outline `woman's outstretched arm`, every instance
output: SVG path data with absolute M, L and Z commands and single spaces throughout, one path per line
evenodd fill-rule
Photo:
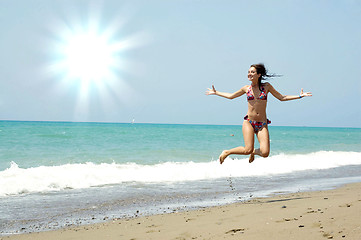
M 206 91 L 206 95 L 215 95 L 223 97 L 229 99 L 233 99 L 242 96 L 245 92 L 246 94 L 246 86 L 243 87 L 239 90 L 233 93 L 228 93 L 216 91 L 216 90 L 213 84 L 212 87 L 212 89 L 208 88 L 208 91 Z
M 292 100 L 299 99 L 303 97 L 308 97 L 313 95 L 311 94 L 313 93 L 309 92 L 304 93 L 302 88 L 300 94 L 301 95 L 295 96 L 297 95 L 283 95 L 276 90 L 274 88 L 271 84 L 267 84 L 269 85 L 268 90 L 273 96 L 281 101 L 287 101 Z

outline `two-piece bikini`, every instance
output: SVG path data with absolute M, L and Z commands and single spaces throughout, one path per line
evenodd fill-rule
M 268 118 L 267 121 L 268 122 L 260 122 L 252 120 L 249 119 L 247 114 L 244 118 L 244 120 L 248 121 L 252 126 L 254 129 L 255 133 L 256 133 L 261 129 L 268 124 L 272 123 L 271 122 Z M 246 94 L 247 94 L 247 99 L 248 101 L 252 100 L 256 99 L 255 98 L 252 92 L 252 86 L 250 86 Z M 265 91 L 264 87 L 262 86 L 260 90 L 261 90 L 261 92 L 258 99 L 263 100 L 267 100 L 267 94 Z

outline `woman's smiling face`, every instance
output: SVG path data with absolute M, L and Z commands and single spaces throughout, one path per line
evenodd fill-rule
M 258 80 L 261 75 L 262 74 L 258 74 L 256 69 L 255 67 L 251 67 L 248 71 L 248 77 L 249 81 L 258 81 Z

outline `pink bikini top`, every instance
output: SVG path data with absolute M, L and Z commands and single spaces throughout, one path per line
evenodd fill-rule
M 254 100 L 255 97 L 254 96 L 252 92 L 252 86 L 250 86 L 246 94 L 247 94 L 247 98 L 248 102 L 250 100 Z M 263 86 L 261 88 L 261 92 L 258 99 L 263 100 L 267 100 L 267 95 Z

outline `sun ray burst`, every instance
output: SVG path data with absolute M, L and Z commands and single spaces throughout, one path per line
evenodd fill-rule
M 57 19 L 57 25 L 52 27 L 55 34 L 55 38 L 53 50 L 55 60 L 48 66 L 48 70 L 60 80 L 60 85 L 63 89 L 67 87 L 78 87 L 78 93 L 74 116 L 76 120 L 85 121 L 90 107 L 89 102 L 91 89 L 96 89 L 91 94 L 99 94 L 99 98 L 103 106 L 112 105 L 116 101 L 127 101 L 123 96 L 129 96 L 128 92 L 133 92 L 130 86 L 121 76 L 122 72 L 128 71 L 127 66 L 128 62 L 121 53 L 132 48 L 138 47 L 142 44 L 144 44 L 144 40 L 140 38 L 145 36 L 140 34 L 133 34 L 129 36 L 123 36 L 120 40 L 119 33 L 119 27 L 124 25 L 125 21 L 112 21 L 112 24 L 106 27 L 102 27 L 100 19 L 101 14 L 93 9 L 87 22 L 81 22 L 76 17 L 70 18 L 73 21 L 61 20 Z M 104 107 L 104 110 L 109 109 Z M 117 99 L 110 99 L 112 97 Z

